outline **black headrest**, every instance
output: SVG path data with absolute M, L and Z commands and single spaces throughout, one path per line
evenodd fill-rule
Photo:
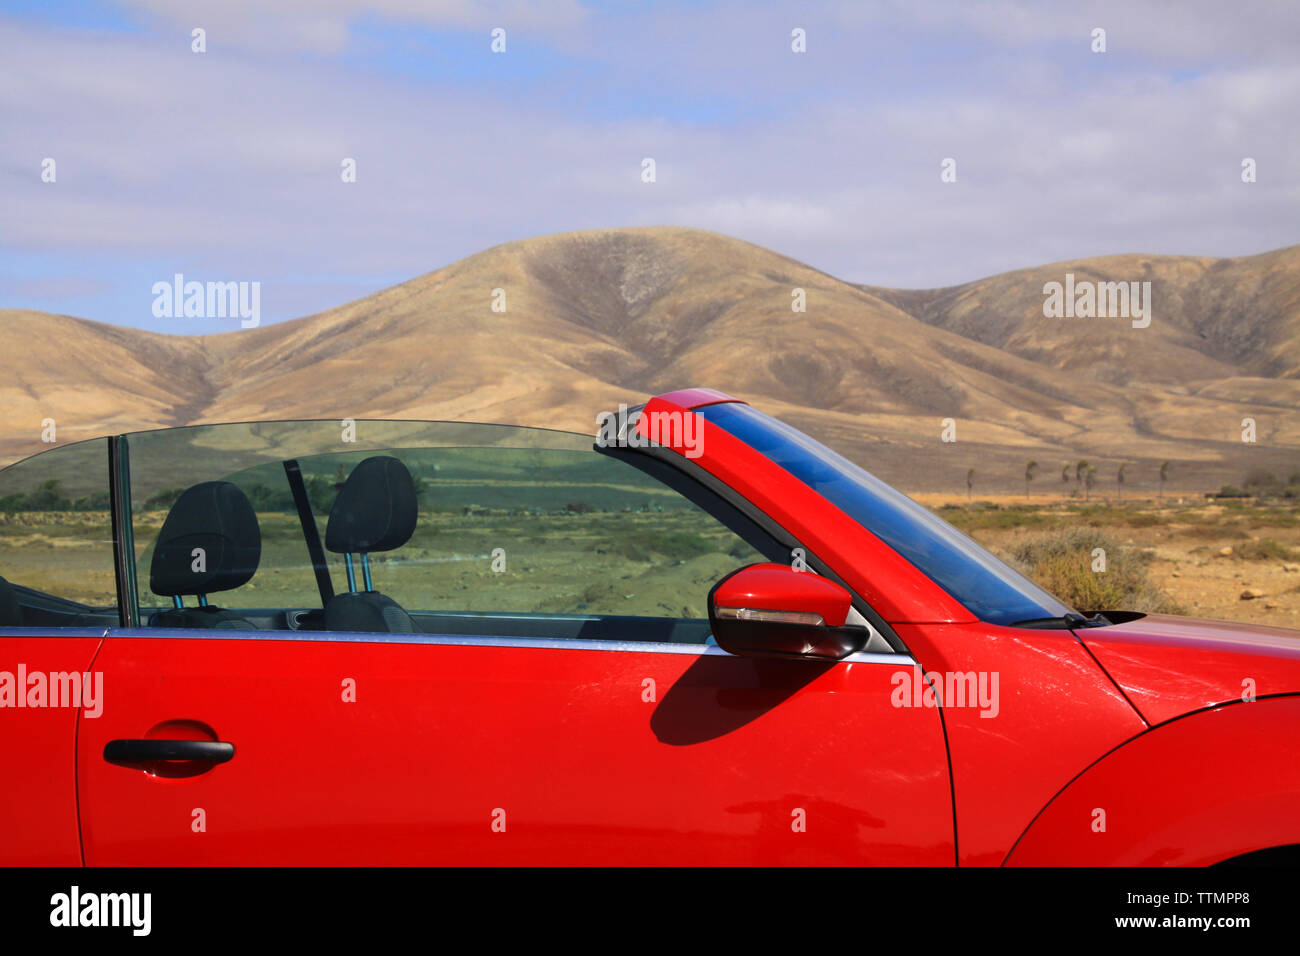
M 257 518 L 247 498 L 239 488 L 228 482 L 212 481 L 198 484 L 184 491 L 172 507 L 157 538 L 151 567 L 150 586 L 155 594 L 166 596 L 205 594 L 236 589 L 252 578 L 260 561 L 260 532 Z M 199 560 L 193 553 L 195 548 L 203 549 L 201 570 L 195 570 Z
M 400 460 L 389 456 L 376 456 L 364 460 L 355 466 L 335 500 L 328 519 L 325 547 L 335 553 L 361 553 L 393 550 L 406 543 L 414 532 L 418 516 L 415 487 L 410 472 Z

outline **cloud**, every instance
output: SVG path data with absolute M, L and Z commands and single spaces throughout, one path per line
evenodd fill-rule
M 514 238 L 575 229 L 642 224 L 690 225 L 736 235 L 845 278 L 884 285 L 937 286 L 1051 260 L 1127 251 L 1238 256 L 1294 243 L 1300 214 L 1300 68 L 1275 53 L 1294 28 L 1268 8 L 1248 7 L 1244 26 L 1207 11 L 1220 46 L 1196 38 L 1197 56 L 1170 53 L 1171 37 L 1195 33 L 1167 7 L 1098 5 L 1065 15 L 1018 3 L 808 7 L 809 53 L 791 53 L 787 10 L 733 6 L 624 12 L 538 4 L 389 3 L 364 9 L 423 36 L 444 59 L 396 73 L 371 35 L 361 60 L 350 55 L 363 6 L 341 1 L 278 5 L 269 19 L 252 1 L 213 5 L 215 24 L 241 44 L 210 41 L 208 54 L 190 53 L 185 13 L 155 0 L 132 1 L 150 29 L 112 33 L 40 22 L 0 20 L 7 82 L 0 87 L 0 184 L 9 205 L 0 236 L 0 257 L 46 260 L 51 275 L 77 275 L 114 289 L 86 295 L 88 318 L 147 315 L 149 275 L 263 281 L 266 321 L 325 307 Z M 521 47 L 546 43 L 565 53 L 553 62 L 522 50 L 511 74 L 477 37 L 471 44 L 436 30 L 483 29 L 498 15 L 535 31 Z M 0 304 L 56 308 L 55 287 L 8 284 Z M 1113 54 L 1091 55 L 1085 39 L 1097 9 L 1109 17 Z M 649 155 L 658 163 L 655 184 L 640 182 L 640 162 Z M 1257 159 L 1259 182 L 1240 182 L 1240 161 Z M 44 157 L 58 160 L 57 184 L 39 180 Z M 957 159 L 958 182 L 939 181 L 944 157 Z M 358 182 L 341 182 L 340 163 L 356 159 Z

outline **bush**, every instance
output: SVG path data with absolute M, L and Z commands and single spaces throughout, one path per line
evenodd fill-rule
M 1076 609 L 1086 612 L 1105 610 L 1126 610 L 1156 613 L 1181 613 L 1182 609 L 1148 581 L 1149 552 L 1124 547 L 1099 531 L 1088 528 L 1054 532 L 1037 536 L 1015 546 L 1010 555 L 1011 563 L 1042 587 Z M 1104 572 L 1093 572 L 1093 553 L 1098 547 L 1105 551 L 1106 568 Z
M 1158 514 L 1144 513 L 1137 513 L 1127 516 L 1124 522 L 1127 526 L 1134 528 L 1142 528 L 1158 526 L 1165 524 L 1167 519 Z
M 1278 480 L 1274 474 L 1264 469 L 1255 469 L 1248 474 L 1243 482 L 1244 488 L 1257 494 L 1266 494 L 1278 489 Z
M 1269 538 L 1261 540 L 1253 540 L 1234 547 L 1234 556 L 1247 560 L 1275 560 L 1288 561 L 1297 560 L 1300 556 L 1297 552 L 1282 545 L 1274 539 Z
M 612 537 L 594 542 L 592 548 L 640 562 L 649 562 L 655 553 L 671 560 L 685 560 L 720 550 L 702 535 L 691 532 L 671 531 L 657 533 L 649 529 L 637 529 Z

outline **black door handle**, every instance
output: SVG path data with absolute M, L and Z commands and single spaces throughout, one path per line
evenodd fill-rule
M 105 746 L 103 754 L 105 760 L 114 763 L 132 763 L 156 761 L 201 761 L 213 763 L 224 763 L 233 758 L 235 750 L 233 743 L 204 740 L 129 739 L 110 740 Z

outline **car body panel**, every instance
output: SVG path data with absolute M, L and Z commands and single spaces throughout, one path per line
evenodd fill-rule
M 926 673 L 946 682 L 946 675 L 972 675 L 997 694 L 990 694 L 995 708 L 972 705 L 949 693 L 943 713 L 950 753 L 957 818 L 959 862 L 964 865 L 997 865 L 1003 861 L 1027 823 L 1066 784 L 1100 755 L 1147 729 L 1145 724 L 1069 629 L 1035 630 L 979 624 L 899 625 L 898 632 Z
M 951 865 L 954 859 L 951 801 L 942 728 L 934 710 L 898 710 L 889 705 L 890 662 L 760 661 L 695 648 L 679 653 L 446 643 L 425 635 L 410 642 L 380 638 L 285 640 L 188 634 L 110 635 L 98 662 L 119 703 L 81 734 L 79 757 L 86 862 L 91 865 L 297 863 L 614 864 L 805 863 Z M 199 721 L 237 748 L 233 759 L 196 776 L 170 780 L 104 761 L 103 747 L 110 739 L 141 737 L 170 721 Z M 206 832 L 191 831 L 201 809 Z M 349 678 L 358 702 L 344 699 Z
M 0 866 L 65 866 L 82 864 L 78 820 L 75 745 L 79 721 L 83 726 L 102 718 L 92 715 L 104 705 L 101 699 L 88 708 L 84 696 L 71 706 L 49 706 L 55 699 L 48 696 L 51 674 L 88 674 L 105 633 L 102 629 L 65 633 L 60 629 L 13 629 L 0 635 L 0 729 L 0 767 L 4 767 L 4 783 L 0 788 Z
M 1155 866 L 1160 865 L 1204 866 L 1254 851 L 1297 843 L 1297 796 L 1300 790 L 1300 696 L 1286 696 L 1218 707 L 1188 715 L 1156 727 L 1095 762 L 1046 807 L 1021 838 L 1007 861 L 1009 865 Z
M 1189 712 L 1231 701 L 1300 692 L 1300 633 L 1280 628 L 1150 614 L 1134 622 L 1079 630 L 1079 636 L 1144 717 L 1152 724 L 1162 723 Z

